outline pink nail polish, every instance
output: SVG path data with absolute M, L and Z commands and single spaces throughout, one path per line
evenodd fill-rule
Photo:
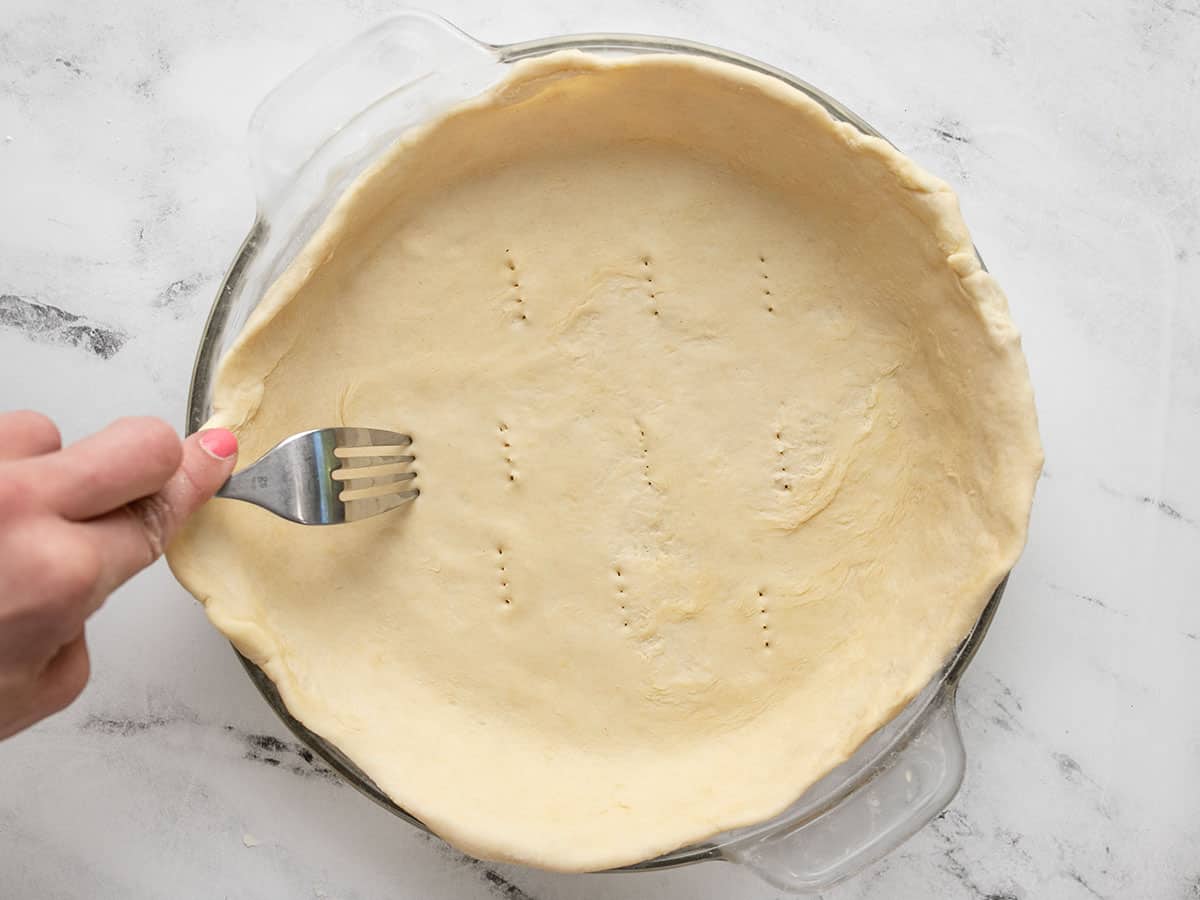
M 222 461 L 227 460 L 236 454 L 238 447 L 237 437 L 230 431 L 220 428 L 216 428 L 200 432 L 199 445 L 211 456 Z

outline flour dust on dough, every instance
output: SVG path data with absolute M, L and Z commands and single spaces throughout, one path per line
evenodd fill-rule
M 567 52 L 516 65 L 508 81 L 401 140 L 358 181 L 264 299 L 219 369 L 211 424 L 235 429 L 246 465 L 290 433 L 340 422 L 412 433 L 422 496 L 397 512 L 345 526 L 306 529 L 236 501 L 208 503 L 169 550 L 171 566 L 223 632 L 273 679 L 292 714 L 347 754 L 399 804 L 472 855 L 581 871 L 631 863 L 778 813 L 886 721 L 939 671 L 1021 551 L 1041 454 L 1026 367 L 1001 289 L 980 267 L 951 191 L 887 145 L 832 120 L 818 105 L 776 81 L 726 64 L 660 55 L 610 61 Z

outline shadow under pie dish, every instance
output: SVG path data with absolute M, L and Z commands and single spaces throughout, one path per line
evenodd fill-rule
M 170 550 L 171 567 L 245 657 L 269 677 L 292 718 L 340 752 L 382 795 L 472 855 L 573 871 L 631 865 L 780 815 L 946 672 L 1020 552 L 1041 457 L 1029 380 L 1002 292 L 978 261 L 951 191 L 892 148 L 774 75 L 699 53 L 604 54 L 562 48 L 509 63 L 495 85 L 406 131 L 349 178 L 311 232 L 280 257 L 206 387 L 205 419 L 237 431 L 246 465 L 288 433 L 336 423 L 411 432 L 423 496 L 395 514 L 333 529 L 303 529 L 241 504 L 209 503 Z

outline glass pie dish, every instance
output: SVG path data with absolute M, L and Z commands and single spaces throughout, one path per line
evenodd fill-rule
M 199 429 L 212 413 L 212 391 L 217 365 L 268 288 L 302 249 L 344 191 L 383 150 L 404 133 L 503 80 L 513 63 L 565 49 L 607 55 L 658 53 L 706 57 L 759 72 L 815 100 L 835 118 L 878 138 L 875 129 L 815 88 L 777 69 L 715 48 L 669 39 L 623 35 L 583 35 L 496 46 L 477 42 L 440 19 L 423 13 L 404 13 L 311 60 L 265 98 L 252 117 L 249 140 L 259 213 L 220 290 L 201 339 L 188 402 L 187 431 Z M 628 867 L 623 871 L 643 871 L 719 859 L 743 864 L 779 888 L 800 892 L 821 891 L 880 858 L 938 814 L 956 793 L 964 772 L 964 754 L 954 711 L 958 681 L 982 639 L 1004 589 L 1001 583 L 971 631 L 934 679 L 894 718 L 865 741 L 851 757 L 821 779 L 779 816 Z M 271 680 L 244 656 L 241 662 L 265 698 L 296 736 L 361 792 L 420 829 L 426 826 L 391 801 L 348 757 L 290 715 Z

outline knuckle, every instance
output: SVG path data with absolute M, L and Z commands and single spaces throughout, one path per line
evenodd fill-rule
M 102 561 L 99 553 L 92 543 L 84 538 L 68 533 L 56 537 L 52 547 L 43 547 L 36 551 L 33 563 L 43 572 L 44 586 L 49 598 L 69 606 L 73 606 L 91 597 L 98 585 L 102 570 Z
M 182 442 L 173 429 L 161 419 L 145 417 L 121 419 L 122 427 L 136 436 L 137 451 L 148 468 L 168 474 L 174 471 L 179 465 L 182 459 Z
M 71 674 L 65 679 L 68 695 L 67 703 L 72 701 L 81 694 L 86 687 L 90 679 L 90 658 L 85 648 L 80 660 L 71 670 Z
M 31 508 L 32 493 L 28 486 L 22 483 L 19 478 L 9 474 L 0 473 L 0 519 L 10 519 L 21 514 Z
M 84 690 L 90 678 L 90 659 L 84 644 L 77 648 L 71 647 L 62 652 L 72 653 L 71 661 L 53 674 L 54 681 L 48 688 L 45 696 L 46 716 L 60 711 L 72 703 Z
M 13 414 L 20 429 L 26 436 L 30 443 L 38 447 L 41 452 L 50 452 L 62 448 L 61 434 L 57 426 L 48 416 L 33 410 L 22 410 Z
M 142 498 L 127 505 L 126 509 L 137 522 L 146 541 L 149 557 L 147 564 L 158 558 L 163 552 L 173 524 L 173 511 L 169 503 L 159 493 Z
M 96 547 L 67 524 L 43 519 L 32 519 L 18 528 L 0 529 L 0 633 L 23 636 L 16 642 L 22 647 L 19 655 L 38 659 L 79 629 L 90 609 L 89 604 L 96 595 L 102 576 L 102 560 Z

